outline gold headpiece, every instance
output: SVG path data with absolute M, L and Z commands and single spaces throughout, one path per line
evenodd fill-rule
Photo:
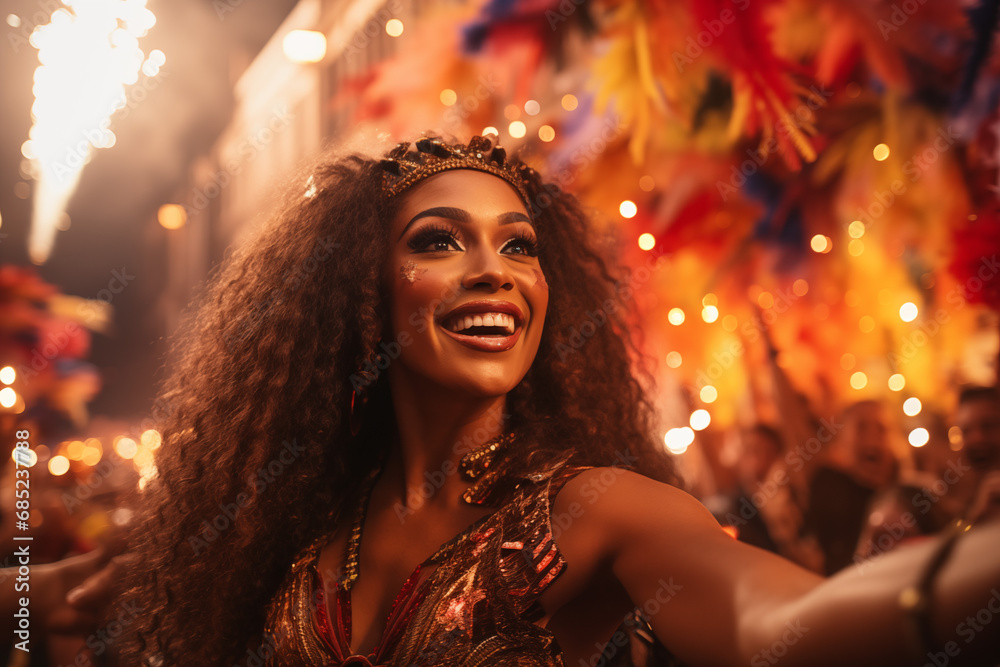
M 469 169 L 487 172 L 504 179 L 517 190 L 529 211 L 531 206 L 521 173 L 530 172 L 530 167 L 519 162 L 515 167 L 508 163 L 505 149 L 493 143 L 489 137 L 474 136 L 467 146 L 451 146 L 436 138 L 424 137 L 416 142 L 416 151 L 408 151 L 412 142 L 400 142 L 380 163 L 383 173 L 382 188 L 388 197 L 396 196 L 424 178 L 444 171 L 458 169 Z

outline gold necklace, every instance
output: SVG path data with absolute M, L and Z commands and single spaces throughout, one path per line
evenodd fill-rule
M 342 585 L 349 589 L 357 578 L 359 571 L 359 547 L 364 519 L 374 483 L 381 472 L 386 458 L 381 456 L 378 463 L 368 474 L 361 484 L 358 502 L 355 508 L 354 521 L 348 542 L 347 556 L 344 568 L 344 574 L 341 581 Z M 459 464 L 460 471 L 464 479 L 471 481 L 479 477 L 492 463 L 497 453 L 514 440 L 514 433 L 507 433 L 496 437 L 474 450 L 464 455 Z M 469 503 L 469 490 L 463 496 Z
M 507 433 L 496 437 L 478 448 L 466 454 L 461 460 L 459 466 L 463 479 L 471 481 L 479 477 L 492 463 L 497 453 L 511 443 L 514 439 L 514 433 Z

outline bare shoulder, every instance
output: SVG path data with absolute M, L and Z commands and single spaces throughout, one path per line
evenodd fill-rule
M 694 497 L 682 490 L 629 470 L 613 466 L 589 468 L 570 479 L 559 492 L 552 507 L 553 530 L 572 525 L 577 529 L 571 532 L 583 533 L 590 548 L 599 550 L 601 558 L 612 558 L 624 545 L 641 541 L 652 531 L 661 532 L 666 530 L 680 536 L 702 533 L 728 538 L 710 512 Z

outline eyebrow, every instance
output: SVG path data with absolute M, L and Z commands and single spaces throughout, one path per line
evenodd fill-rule
M 429 217 L 441 217 L 468 224 L 472 221 L 472 216 L 468 212 L 463 209 L 452 207 L 432 207 L 416 214 L 405 226 L 400 235 L 398 241 L 403 236 L 413 223 L 422 218 Z M 515 222 L 523 221 L 533 225 L 532 221 L 528 216 L 520 212 L 514 211 L 503 213 L 497 216 L 498 224 L 503 225 L 511 224 Z

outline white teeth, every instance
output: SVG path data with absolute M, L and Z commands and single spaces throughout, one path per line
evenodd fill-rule
M 454 332 L 458 332 L 476 326 L 501 326 L 505 328 L 508 334 L 512 334 L 515 329 L 514 318 L 510 315 L 503 313 L 495 313 L 491 312 L 472 315 L 454 317 L 451 321 L 450 330 Z

